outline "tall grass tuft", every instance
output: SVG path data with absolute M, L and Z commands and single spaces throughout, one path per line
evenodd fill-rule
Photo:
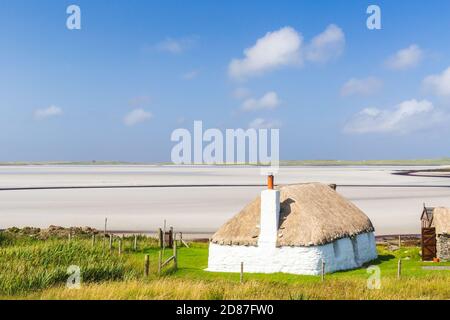
M 65 284 L 69 276 L 67 273 L 67 268 L 72 265 L 80 266 L 82 282 L 96 282 L 108 280 L 122 280 L 126 278 L 127 272 L 131 272 L 127 267 L 124 261 L 118 256 L 105 252 L 100 248 L 94 248 L 89 245 L 87 241 L 77 241 L 67 242 L 47 240 L 48 241 L 37 241 L 27 244 L 17 244 L 4 246 L 6 240 L 3 237 L 3 244 L 0 248 L 0 295 L 10 295 L 24 293 L 34 290 L 47 288 L 51 286 Z

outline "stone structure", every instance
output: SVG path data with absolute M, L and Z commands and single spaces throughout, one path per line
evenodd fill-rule
M 440 259 L 442 261 L 450 261 L 450 208 L 438 207 L 424 207 L 424 209 L 421 217 L 422 225 L 422 230 L 426 229 L 433 230 L 435 239 L 435 249 L 435 257 Z M 422 243 L 423 251 L 426 244 L 423 243 L 428 240 L 422 239 Z

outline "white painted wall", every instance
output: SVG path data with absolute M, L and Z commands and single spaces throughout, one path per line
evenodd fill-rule
M 278 228 L 280 208 L 280 191 L 276 190 L 272 190 L 268 189 L 261 192 L 261 213 L 260 228 L 260 232 L 258 240 L 258 247 L 272 248 L 276 246 L 278 235 Z
M 321 267 L 322 259 L 324 259 L 327 273 L 342 270 L 351 269 L 359 267 L 364 263 L 372 260 L 377 257 L 377 253 L 375 243 L 375 238 L 373 233 L 365 233 L 357 236 L 354 240 L 354 246 L 350 238 L 344 238 L 322 246 L 300 247 L 274 247 L 270 248 L 255 246 L 232 246 L 210 243 L 208 265 L 207 271 L 218 272 L 240 272 L 240 263 L 244 261 L 244 272 L 257 273 L 274 273 L 279 272 L 286 273 L 312 275 L 317 275 L 321 273 Z M 354 247 L 358 249 L 356 256 Z

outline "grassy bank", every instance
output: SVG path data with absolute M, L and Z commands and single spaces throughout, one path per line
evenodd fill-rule
M 239 274 L 206 272 L 208 251 L 207 244 L 195 243 L 189 248 L 181 247 L 178 251 L 179 268 L 175 271 L 172 266 L 165 267 L 160 277 L 157 273 L 158 249 L 155 241 L 145 238 L 140 238 L 138 251 L 133 250 L 133 238 L 123 239 L 122 255 L 118 254 L 118 242 L 116 241 L 112 252 L 103 248 L 103 241 L 97 241 L 93 247 L 90 239 L 81 237 L 73 239 L 69 242 L 65 239 L 6 239 L 0 238 L 0 299 L 16 299 L 20 298 L 33 299 L 450 299 L 450 270 L 423 270 L 422 266 L 431 264 L 421 262 L 418 247 L 406 247 L 392 251 L 384 246 L 379 246 L 379 258 L 370 264 L 379 266 L 381 274 L 381 287 L 377 290 L 370 290 L 367 285 L 370 275 L 365 268 L 326 275 L 324 283 L 318 276 L 303 276 L 284 274 L 244 274 L 244 284 L 239 283 Z M 68 277 L 66 271 L 71 264 L 80 266 L 82 273 L 81 290 L 67 289 L 65 285 Z M 147 253 L 150 257 L 150 277 L 143 277 L 144 257 Z M 401 258 L 403 263 L 402 278 L 397 280 L 397 262 Z M 170 256 L 172 250 L 166 250 L 165 258 Z M 440 263 L 439 265 L 450 265 L 450 263 Z

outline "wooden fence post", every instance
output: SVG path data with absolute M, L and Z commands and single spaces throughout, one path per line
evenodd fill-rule
M 244 262 L 241 262 L 240 267 L 240 283 L 242 284 L 244 280 Z
M 122 251 L 122 239 L 120 238 L 119 238 L 118 242 L 119 240 L 118 247 L 118 254 L 121 255 Z
M 163 248 L 163 241 L 164 241 L 163 237 L 163 235 L 164 237 L 163 232 L 161 228 L 158 229 L 159 241 L 159 247 L 162 248 Z
M 321 281 L 323 282 L 325 278 L 325 263 L 323 259 L 322 258 L 321 271 Z
M 402 261 L 400 258 L 398 261 L 398 263 L 397 278 L 400 279 L 401 277 Z
M 95 245 L 95 234 L 93 234 L 92 237 L 92 247 L 96 246 Z
M 145 255 L 145 259 L 144 272 L 144 276 L 147 277 L 149 276 L 149 255 L 147 255 L 149 254 Z
M 161 275 L 161 271 L 162 257 L 162 252 L 160 249 L 159 253 L 158 264 L 158 273 L 159 277 Z
M 109 236 L 109 247 L 110 251 L 112 251 L 113 245 L 113 236 L 111 233 Z
M 175 240 L 174 238 L 173 245 L 173 255 L 174 265 L 174 269 L 176 270 L 178 269 L 177 252 L 177 245 Z
M 164 219 L 163 235 L 163 255 L 164 257 L 165 248 L 167 244 L 166 243 L 166 220 Z
M 68 238 L 68 242 L 71 242 L 71 238 L 72 234 L 71 236 L 71 231 L 69 231 Z
M 103 243 L 103 249 L 105 249 L 106 245 L 106 241 L 107 225 L 107 218 L 105 218 L 104 230 Z
M 180 234 L 180 243 L 181 241 L 180 246 L 181 244 L 183 245 L 188 248 L 189 248 L 189 247 L 188 243 L 183 240 L 183 235 L 181 231 Z
M 134 235 L 134 248 L 133 246 L 135 252 L 136 250 L 137 252 L 137 235 Z
M 398 238 L 398 246 L 400 250 L 401 247 L 401 235 L 399 235 Z

